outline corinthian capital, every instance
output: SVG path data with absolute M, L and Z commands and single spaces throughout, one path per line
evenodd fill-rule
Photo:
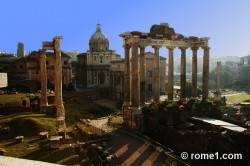
M 162 47 L 160 46 L 154 45 L 156 46 L 152 46 L 152 48 L 154 48 L 156 52 L 157 49 L 157 51 Z
M 191 48 L 192 51 L 196 51 L 200 48 L 198 47 L 191 47 Z
M 60 51 L 60 42 L 63 38 L 63 36 L 55 36 L 53 39 L 54 45 L 54 49 L 58 51 L 59 49 Z

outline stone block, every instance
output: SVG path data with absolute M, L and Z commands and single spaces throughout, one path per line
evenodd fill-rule
M 20 143 L 24 141 L 24 136 L 17 136 L 15 139 L 16 143 Z

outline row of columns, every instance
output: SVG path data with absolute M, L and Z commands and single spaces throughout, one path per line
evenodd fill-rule
M 145 80 L 145 72 L 146 68 L 145 65 L 145 46 L 139 46 L 136 42 L 131 45 L 124 45 L 125 54 L 124 71 L 124 106 L 132 105 L 134 107 L 139 107 L 139 103 L 145 103 L 146 96 L 145 93 L 145 86 L 146 81 Z M 159 52 L 160 46 L 153 46 L 154 50 L 155 50 L 154 63 L 153 91 L 153 96 L 155 101 L 160 101 L 160 61 Z M 209 71 L 209 47 L 201 47 L 204 49 L 203 64 L 202 92 L 202 99 L 208 99 L 208 93 Z M 168 66 L 168 99 L 173 101 L 173 91 L 174 69 L 174 54 L 173 52 L 175 47 L 166 47 L 169 51 Z M 185 98 L 186 76 L 186 49 L 189 47 L 178 47 L 181 51 L 181 74 L 180 87 L 181 89 L 180 94 L 180 98 Z M 191 47 L 192 53 L 193 53 L 192 60 L 192 98 L 197 99 L 197 53 L 198 47 Z M 131 80 L 132 85 L 130 90 L 130 47 L 132 47 L 131 70 Z M 140 70 L 138 64 L 138 49 L 140 47 Z M 139 70 L 140 72 L 140 80 L 139 77 Z M 130 92 L 131 94 L 131 101 L 130 98 Z

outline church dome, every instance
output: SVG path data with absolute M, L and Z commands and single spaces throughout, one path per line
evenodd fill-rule
M 109 42 L 107 37 L 101 30 L 101 26 L 98 22 L 96 29 L 96 32 L 92 34 L 92 35 L 89 41 L 89 45 L 90 51 L 105 51 L 109 49 Z

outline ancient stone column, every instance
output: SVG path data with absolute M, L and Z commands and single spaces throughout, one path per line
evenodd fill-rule
M 197 53 L 198 47 L 193 47 L 191 48 L 193 53 L 192 60 L 192 99 L 197 99 Z
M 217 62 L 217 73 L 216 86 L 216 91 L 219 92 L 221 87 L 220 73 L 221 69 L 221 62 Z
M 61 58 L 60 41 L 62 38 L 61 36 L 57 36 L 53 38 L 54 46 L 55 57 L 54 74 L 54 78 L 55 94 L 55 98 L 56 114 L 59 125 L 59 132 L 61 132 L 65 131 L 66 127 L 65 120 L 65 110 L 63 105 L 62 90 L 62 69 Z
M 174 62 L 173 53 L 174 47 L 167 47 L 167 48 L 169 51 L 168 66 L 168 100 L 173 100 L 173 88 L 174 72 Z
M 146 99 L 146 91 L 145 76 L 145 71 L 146 73 L 145 69 L 146 71 L 145 67 L 146 63 L 145 65 L 145 46 L 140 46 L 140 101 L 141 103 L 145 103 Z
M 41 93 L 40 108 L 40 112 L 46 112 L 46 109 L 48 105 L 47 94 L 47 79 L 46 62 L 46 50 L 39 50 L 40 58 L 40 64 L 41 80 Z
M 188 48 L 184 47 L 180 47 L 179 49 L 181 50 L 181 71 L 180 86 L 180 98 L 182 99 L 186 97 L 185 93 L 186 81 L 186 49 Z
M 154 50 L 155 50 L 154 61 L 154 67 L 153 88 L 154 97 L 154 101 L 159 101 L 160 99 L 160 80 L 159 82 L 160 76 L 159 78 L 160 74 L 160 63 L 159 52 L 160 46 L 153 46 Z
M 132 57 L 131 62 L 132 60 L 131 65 L 132 78 L 131 95 L 131 102 L 133 107 L 139 107 L 140 98 L 139 87 L 139 80 L 138 63 L 138 45 L 137 43 L 133 43 L 132 46 Z
M 203 100 L 207 100 L 208 98 L 208 92 L 209 76 L 209 49 L 211 48 L 207 47 L 203 47 L 204 51 L 203 62 L 203 69 L 202 84 L 203 84 L 202 87 L 202 98 Z
M 129 45 L 124 45 L 125 52 L 124 67 L 124 101 L 123 105 L 125 106 L 129 106 L 131 104 L 130 101 L 130 57 L 129 53 L 130 47 Z

